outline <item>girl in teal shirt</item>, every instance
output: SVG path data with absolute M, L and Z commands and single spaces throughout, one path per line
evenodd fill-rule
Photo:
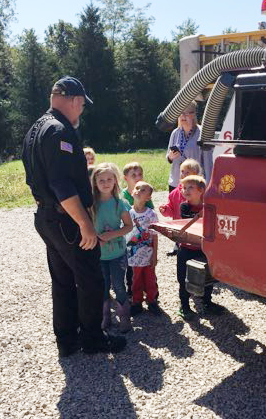
M 132 230 L 133 226 L 128 210 L 128 206 L 119 197 L 119 170 L 115 164 L 111 163 L 100 163 L 94 170 L 92 176 L 92 186 L 94 199 L 93 212 L 95 226 L 101 245 L 101 265 L 105 283 L 105 287 L 102 328 L 105 329 L 109 328 L 111 324 L 110 299 L 110 292 L 111 284 L 116 295 L 117 307 L 117 313 L 120 319 L 120 330 L 124 333 L 131 330 L 130 313 L 130 308 L 127 296 L 125 284 L 125 274 L 127 266 L 126 247 L 125 235 Z

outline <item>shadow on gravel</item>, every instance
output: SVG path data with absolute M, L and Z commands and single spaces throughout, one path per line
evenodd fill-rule
M 257 301 L 263 304 L 266 304 L 266 298 L 258 295 L 257 294 L 253 294 L 249 292 L 234 287 L 224 283 L 219 283 L 214 287 L 213 294 L 213 295 L 218 294 L 219 294 L 221 289 L 226 289 L 230 291 L 237 299 L 242 300 L 242 299 L 248 301 Z
M 126 417 L 131 418 L 137 418 L 134 408 L 122 379 L 120 368 L 121 363 L 125 358 L 126 351 L 114 357 L 105 354 L 87 355 L 81 353 L 64 360 L 59 361 L 65 375 L 66 383 L 63 393 L 57 406 L 60 413 L 60 418 L 64 419 L 83 418 L 81 419 L 120 418 Z
M 189 339 L 186 337 L 180 334 L 184 326 L 184 322 L 182 321 L 176 323 L 172 323 L 171 318 L 162 310 L 162 316 L 158 317 L 146 312 L 141 315 L 134 318 L 133 323 L 137 330 L 135 334 L 141 343 L 149 346 L 149 347 L 157 349 L 162 348 L 167 348 L 171 353 L 171 354 L 177 358 L 185 358 L 190 357 L 194 354 L 194 350 L 189 345 Z
M 238 289 L 228 286 L 227 288 L 232 292 L 237 299 L 249 301 L 257 301 L 263 304 L 266 304 L 266 298 L 258 295 L 254 294 Z
M 242 340 L 236 335 L 243 335 L 247 333 L 249 329 L 244 322 L 231 312 L 227 310 L 223 316 L 209 318 L 211 328 L 199 322 L 192 324 L 190 326 L 200 334 L 213 341 L 217 346 L 221 352 L 228 354 L 237 361 L 244 364 L 240 369 L 224 380 L 210 391 L 203 396 L 193 401 L 198 405 L 207 407 L 212 410 L 221 418 L 235 419 L 244 418 L 252 419 L 265 418 L 266 414 L 265 395 L 266 397 L 266 355 L 265 346 L 258 341 L 251 339 Z
M 66 359 L 59 360 L 61 366 L 65 375 L 66 381 L 65 388 L 57 405 L 62 419 L 82 418 L 87 419 L 132 419 L 138 417 L 133 404 L 136 399 L 144 396 L 138 393 L 138 389 L 145 392 L 147 396 L 162 389 L 163 385 L 163 373 L 167 367 L 162 357 L 157 353 L 151 355 L 150 348 L 168 348 L 173 355 L 180 358 L 192 356 L 194 351 L 189 347 L 187 338 L 179 334 L 183 327 L 183 322 L 172 324 L 170 318 L 165 314 L 157 317 L 145 311 L 145 312 L 133 320 L 134 331 L 127 334 L 128 345 L 124 351 L 116 355 L 106 355 L 102 354 L 92 355 L 78 354 Z M 130 396 L 126 388 L 130 386 Z

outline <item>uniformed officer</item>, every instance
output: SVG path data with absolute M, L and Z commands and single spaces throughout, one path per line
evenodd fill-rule
M 125 337 L 111 336 L 101 331 L 103 296 L 103 279 L 100 266 L 100 246 L 88 210 L 92 204 L 92 196 L 85 157 L 77 133 L 79 118 L 85 106 L 92 103 L 80 81 L 70 76 L 65 76 L 54 84 L 50 100 L 50 108 L 31 128 L 24 139 L 23 156 L 23 161 L 26 173 L 26 182 L 30 187 L 37 204 L 37 211 L 35 215 L 35 228 L 45 242 L 47 249 L 47 258 L 52 281 L 53 315 L 53 325 L 59 352 L 59 356 L 68 356 L 75 352 L 81 347 L 85 353 L 106 352 L 117 352 L 123 349 L 126 344 Z

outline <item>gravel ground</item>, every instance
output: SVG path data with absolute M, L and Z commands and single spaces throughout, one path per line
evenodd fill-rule
M 102 354 L 92 355 L 77 354 L 65 360 L 58 360 L 52 326 L 50 277 L 47 269 L 44 246 L 33 226 L 33 208 L 27 209 L 1 210 L 1 253 L 2 257 L 1 272 L 0 309 L 2 320 L 0 326 L 0 418 L 86 418 L 91 419 L 176 418 L 203 418 L 256 419 L 266 418 L 266 359 L 265 350 L 266 340 L 265 327 L 266 307 L 264 299 L 222 285 L 216 286 L 213 299 L 226 307 L 226 314 L 219 318 L 205 319 L 199 316 L 195 323 L 186 324 L 177 316 L 178 306 L 175 258 L 166 257 L 166 252 L 172 249 L 172 242 L 161 235 L 159 239 L 159 260 L 157 271 L 160 294 L 160 304 L 165 313 L 160 318 L 146 312 L 133 320 L 134 330 L 128 334 L 128 344 L 126 350 L 115 356 Z M 155 205 L 166 200 L 166 191 L 154 194 Z

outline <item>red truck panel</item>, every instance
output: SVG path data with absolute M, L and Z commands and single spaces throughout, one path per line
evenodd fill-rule
M 246 157 L 231 155 L 222 155 L 215 160 L 212 178 L 204 198 L 203 235 L 202 248 L 208 259 L 210 270 L 214 278 L 242 289 L 262 296 L 266 296 L 266 240 L 266 158 L 260 157 Z

